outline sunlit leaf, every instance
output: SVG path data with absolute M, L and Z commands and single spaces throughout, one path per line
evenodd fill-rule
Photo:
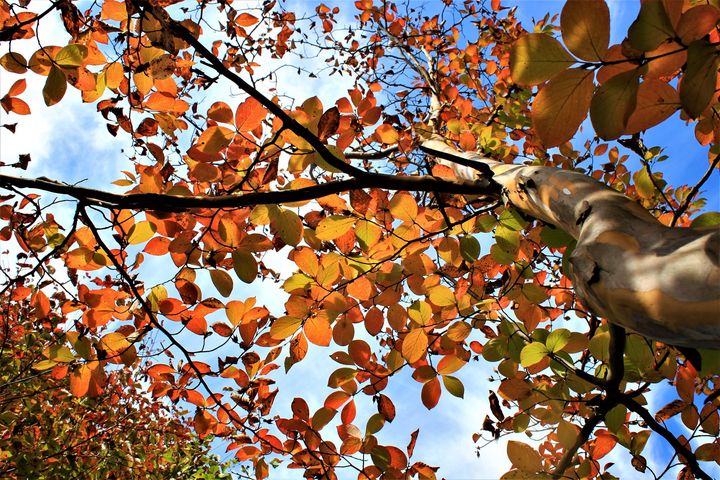
M 608 47 L 610 35 L 610 13 L 605 0 L 568 0 L 562 10 L 560 21 L 563 40 L 568 49 L 576 56 L 584 60 L 595 62 L 603 60 Z
M 402 355 L 409 363 L 413 363 L 423 357 L 426 351 L 428 344 L 428 338 L 423 329 L 421 328 L 417 328 L 412 330 L 404 337 L 402 345 Z
M 594 88 L 592 71 L 577 69 L 570 69 L 560 73 L 541 88 L 534 102 L 531 114 L 534 127 L 544 144 L 548 147 L 557 146 L 569 140 L 575 133 L 587 115 L 589 109 Z
M 530 473 L 534 473 L 542 470 L 542 461 L 539 453 L 529 445 L 521 442 L 510 440 L 507 445 L 507 454 L 513 466 L 523 472 Z
M 511 52 L 511 61 L 510 65 L 512 78 L 517 83 L 524 85 L 536 85 L 552 78 L 569 67 L 576 61 L 558 41 L 549 35 L 538 33 L 530 33 L 518 39 L 513 45 Z

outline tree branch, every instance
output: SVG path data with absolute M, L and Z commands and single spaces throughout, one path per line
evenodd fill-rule
M 682 444 L 671 432 L 655 420 L 648 410 L 646 409 L 635 400 L 627 396 L 622 396 L 620 400 L 627 408 L 640 416 L 650 428 L 661 436 L 673 447 L 677 454 L 685 458 L 687 465 L 695 476 L 704 480 L 713 480 L 699 465 L 696 456 L 687 446 Z
M 701 179 L 693 186 L 683 203 L 675 212 L 670 226 L 675 226 L 678 220 L 688 208 L 693 199 L 697 194 L 702 186 L 706 183 L 720 162 L 720 155 L 716 155 L 716 156 Z
M 256 100 L 271 113 L 281 120 L 284 126 L 309 143 L 313 148 L 329 165 L 350 176 L 358 178 L 370 177 L 375 175 L 345 162 L 333 154 L 317 136 L 287 113 L 284 109 L 265 96 L 249 83 L 225 66 L 221 60 L 206 47 L 184 26 L 175 20 L 161 7 L 156 6 L 147 0 L 133 0 L 138 6 L 153 15 L 160 23 L 163 29 L 183 40 L 194 48 L 210 65 L 218 74 L 229 80 Z
M 373 175 L 368 178 L 341 180 L 298 189 L 261 192 L 250 192 L 231 195 L 211 196 L 183 196 L 149 193 L 138 193 L 118 194 L 100 190 L 75 186 L 44 178 L 30 179 L 0 174 L 0 187 L 31 188 L 70 196 L 87 204 L 106 208 L 121 209 L 142 209 L 171 212 L 199 208 L 234 208 L 252 206 L 260 204 L 277 204 L 316 199 L 325 196 L 365 188 L 384 188 L 392 190 L 400 190 L 499 196 L 499 189 L 488 181 L 481 179 L 476 182 L 464 181 L 453 182 L 430 176 L 411 176 Z

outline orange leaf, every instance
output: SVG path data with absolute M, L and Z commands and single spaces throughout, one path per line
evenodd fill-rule
M 637 95 L 637 101 L 636 106 L 629 119 L 624 134 L 633 134 L 645 130 L 662 122 L 674 113 L 679 107 L 679 96 L 677 91 L 671 86 L 663 81 L 652 79 L 646 79 L 639 87 Z
M 476 150 L 476 144 L 477 142 L 475 136 L 471 133 L 466 131 L 460 134 L 459 144 L 462 149 L 466 151 L 472 151 Z
M 233 114 L 232 110 L 229 105 L 224 102 L 219 101 L 212 104 L 207 113 L 208 118 L 223 123 L 233 123 Z
M 250 132 L 256 129 L 262 124 L 262 120 L 267 116 L 267 111 L 255 98 L 250 97 L 238 106 L 235 115 L 235 124 L 239 132 Z
M 213 431 L 217 424 L 215 417 L 205 410 L 198 410 L 194 418 L 193 425 L 196 431 L 201 438 L 206 436 Z
M 399 139 L 399 135 L 396 129 L 392 126 L 388 124 L 382 124 L 376 129 L 375 134 L 377 138 L 381 143 L 388 144 L 393 144 L 397 143 Z
M 19 115 L 28 115 L 31 113 L 29 105 L 21 99 L 16 97 L 8 97 L 6 96 L 0 100 L 4 110 L 7 112 L 11 112 L 15 113 Z
M 242 13 L 235 18 L 235 23 L 240 26 L 244 27 L 248 27 L 254 25 L 258 22 L 258 18 L 248 13 Z
M 10 88 L 7 94 L 7 96 L 11 97 L 16 96 L 24 92 L 26 88 L 26 80 L 24 79 L 20 79 L 13 83 L 13 84 Z
M 677 26 L 677 34 L 683 44 L 689 45 L 693 42 L 702 38 L 715 28 L 720 18 L 720 9 L 712 5 L 697 5 L 683 13 Z
M 84 364 L 73 371 L 70 377 L 70 390 L 73 395 L 79 397 L 86 396 L 95 397 L 101 394 L 106 381 L 105 373 L 101 365 L 97 362 Z
M 309 341 L 320 346 L 328 346 L 332 337 L 332 329 L 325 315 L 316 315 L 309 318 L 305 323 L 303 330 Z
M 422 358 L 426 351 L 428 344 L 428 338 L 423 329 L 421 328 L 417 328 L 410 331 L 404 338 L 402 344 L 402 356 L 411 364 Z

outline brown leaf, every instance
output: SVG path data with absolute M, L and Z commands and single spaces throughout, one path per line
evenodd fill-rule
M 659 410 L 655 415 L 655 419 L 659 422 L 665 421 L 666 420 L 681 412 L 685 408 L 686 404 L 681 400 L 674 400 Z
M 642 473 L 644 473 L 647 467 L 647 462 L 645 458 L 643 456 L 639 455 L 634 455 L 631 461 L 632 466 L 638 471 Z
M 540 89 L 533 104 L 532 117 L 534 127 L 543 143 L 547 147 L 557 146 L 571 139 L 586 116 L 590 106 L 594 87 L 593 82 L 593 72 L 580 69 L 571 69 L 562 72 L 553 78 L 544 86 Z
M 493 391 L 489 391 L 489 402 L 491 411 L 493 414 L 499 421 L 503 421 L 505 417 L 504 413 L 503 413 L 498 399 L 496 395 Z
M 679 96 L 676 90 L 671 86 L 663 81 L 651 79 L 646 79 L 639 87 L 637 94 L 636 105 L 628 120 L 624 134 L 633 134 L 657 125 L 673 114 L 679 107 Z
M 321 141 L 325 140 L 329 137 L 336 133 L 339 126 L 340 115 L 337 107 L 332 107 L 323 113 L 318 124 L 318 135 Z

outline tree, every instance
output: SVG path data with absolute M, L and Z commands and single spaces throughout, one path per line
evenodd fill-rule
M 76 352 L 91 353 L 91 343 L 85 338 L 58 328 L 66 319 L 62 313 L 50 308 L 50 302 L 41 290 L 32 294 L 31 288 L 19 286 L 4 292 L 3 299 L 0 368 L 0 453 L 0 474 L 5 478 L 75 478 L 80 471 L 83 478 L 230 478 L 218 460 L 208 454 L 210 442 L 198 438 L 191 426 L 179 419 L 177 409 L 160 402 L 155 402 L 145 394 L 137 369 L 122 367 L 101 375 L 102 390 L 90 398 L 78 390 L 84 387 L 77 381 L 83 369 L 96 368 L 96 363 L 79 364 L 71 350 L 64 343 L 70 340 Z M 134 347 L 123 354 L 123 361 L 127 361 L 134 352 Z
M 436 407 L 443 391 L 462 398 L 465 388 L 455 373 L 474 359 L 497 364 L 500 386 L 489 393 L 491 414 L 480 428 L 492 438 L 519 431 L 535 437 L 536 443 L 507 442 L 513 469 L 503 478 L 614 477 L 599 461 L 618 445 L 627 450 L 637 471 L 649 469 L 642 452 L 650 434 L 666 439 L 681 465 L 680 478 L 711 478 L 702 462 L 720 462 L 718 435 L 720 304 L 720 213 L 705 212 L 700 192 L 720 163 L 717 81 L 720 8 L 712 2 L 645 0 L 623 43 L 609 46 L 610 13 L 604 1 L 567 1 L 557 26 L 546 16 L 529 33 L 502 2 L 448 1 L 434 12 L 391 2 L 355 1 L 353 26 L 340 24 L 340 8 L 320 4 L 306 17 L 269 0 L 250 9 L 243 1 L 101 0 L 84 12 L 67 0 L 33 9 L 24 3 L 2 4 L 0 38 L 10 45 L 0 64 L 19 77 L 0 102 L 7 113 L 31 114 L 23 96 L 28 75 L 46 76 L 42 95 L 48 107 L 64 100 L 68 84 L 99 111 L 111 135 L 126 135 L 134 153 L 116 191 L 3 174 L 2 239 L 23 254 L 16 273 L 6 269 L 6 289 L 28 288 L 38 318 L 51 307 L 72 315 L 73 324 L 55 348 L 72 356 L 74 394 L 93 396 L 106 389 L 106 367 L 141 346 L 153 361 L 147 371 L 150 395 L 195 405 L 194 430 L 226 439 L 237 459 L 251 464 L 256 478 L 266 478 L 278 462 L 303 470 L 306 477 L 337 478 L 340 467 L 354 470 L 359 478 L 435 477 L 436 468 L 412 458 L 417 431 L 405 449 L 382 443 L 382 427 L 396 417 L 395 404 L 383 391 L 406 368 L 422 386 L 421 401 L 428 409 Z M 708 151 L 708 170 L 693 186 L 672 187 L 663 177 L 662 148 L 644 146 L 644 132 L 678 112 Z M 338 368 L 329 376 L 325 404 L 312 410 L 300 391 L 286 417 L 273 411 L 279 363 L 288 371 L 314 348 L 334 345 Z M 355 85 L 329 107 L 316 98 L 287 99 L 272 84 L 292 64 L 302 75 L 307 56 L 325 61 L 330 78 L 351 77 Z M 65 45 L 34 45 L 26 56 L 18 51 L 52 15 L 59 15 L 69 38 Z M 259 305 L 235 286 L 275 279 L 287 295 L 283 306 Z M 673 382 L 676 398 L 656 413 L 648 409 L 646 396 L 666 380 Z M 54 195 L 74 200 L 74 212 L 64 218 L 52 214 Z M 268 265 L 281 254 L 298 270 L 284 277 Z M 377 410 L 361 429 L 355 416 L 373 401 Z M 686 430 L 674 431 L 663 423 L 679 413 Z M 46 296 L 50 284 L 64 288 L 69 296 Z M 595 136 L 578 131 L 589 113 Z M 242 100 L 219 100 L 230 91 L 242 93 Z M 583 162 L 608 157 L 600 169 Z M 148 256 L 163 267 L 142 268 Z M 13 167 L 24 168 L 30 159 L 22 156 Z M 280 67 L 263 72 L 266 61 Z M 65 362 L 52 354 L 44 362 Z M 79 350 L 72 338 L 87 340 Z

